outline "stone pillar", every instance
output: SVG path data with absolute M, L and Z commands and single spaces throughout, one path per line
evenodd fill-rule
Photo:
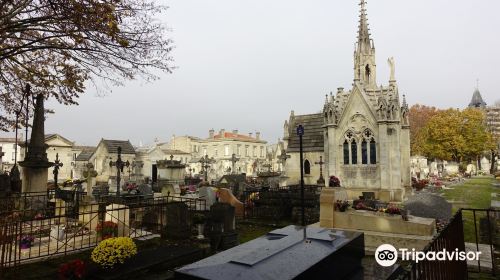
M 48 161 L 46 150 L 44 127 L 44 98 L 42 94 L 38 94 L 36 98 L 36 102 L 31 136 L 26 156 L 24 160 L 18 164 L 23 167 L 22 178 L 22 192 L 44 192 L 47 190 L 48 172 L 48 168 L 54 164 Z
M 400 143 L 401 155 L 401 171 L 402 181 L 403 187 L 407 187 L 411 186 L 410 160 L 410 131 L 409 126 L 407 126 L 402 128 L 400 137 L 401 139 Z
M 328 146 L 328 149 L 325 149 L 326 165 L 326 177 L 325 179 L 327 187 L 329 182 L 329 177 L 333 175 L 339 177 L 340 173 L 338 169 L 337 163 L 340 159 L 336 158 L 340 155 L 338 151 L 339 151 L 339 146 L 336 139 L 338 136 L 336 132 L 336 126 L 328 126 L 328 135 L 327 142 L 325 146 Z
M 333 217 L 335 198 L 335 192 L 334 188 L 330 188 L 326 187 L 328 188 L 323 188 L 320 195 L 320 227 L 325 228 L 333 228 Z

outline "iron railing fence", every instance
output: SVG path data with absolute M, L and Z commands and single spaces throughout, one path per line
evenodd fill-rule
M 496 259 L 498 253 L 500 240 L 498 236 L 499 229 L 497 224 L 500 219 L 500 210 L 490 209 L 482 209 L 464 208 L 457 211 L 449 222 L 432 240 L 423 250 L 424 253 L 441 251 L 444 249 L 448 252 L 473 250 L 482 253 L 482 257 L 477 260 L 477 266 L 465 260 L 454 260 L 438 261 L 424 260 L 417 263 L 413 261 L 406 265 L 399 267 L 388 279 L 416 280 L 453 279 L 468 279 L 469 272 L 478 273 L 483 273 L 494 277 L 498 276 L 498 265 Z M 474 248 L 466 248 L 464 234 L 464 230 L 471 231 L 473 228 Z M 481 216 L 483 220 L 482 227 L 478 227 L 478 217 Z M 491 259 L 491 263 L 486 266 L 485 261 L 481 262 L 482 258 L 487 259 Z M 464 223 L 468 223 L 466 227 L 464 229 Z M 488 250 L 484 251 L 485 245 Z
M 33 262 L 50 258 L 95 247 L 105 236 L 110 230 L 102 230 L 103 226 L 109 228 L 111 221 L 112 235 L 119 237 L 123 236 L 138 239 L 145 239 L 162 234 L 167 224 L 167 206 L 172 202 L 183 202 L 187 207 L 190 217 L 194 212 L 207 211 L 205 200 L 172 196 L 163 196 L 144 200 L 129 201 L 125 204 L 119 204 L 112 200 L 80 203 L 76 211 L 68 211 L 67 205 L 59 200 L 50 204 L 44 204 L 44 207 L 23 207 L 28 204 L 18 204 L 19 208 L 15 208 L 0 213 L 0 273 L 3 268 L 10 267 L 29 262 Z M 42 199 L 43 196 L 34 196 L 33 199 Z M 26 201 L 30 200 L 30 196 L 26 196 Z M 44 199 L 49 200 L 46 195 Z

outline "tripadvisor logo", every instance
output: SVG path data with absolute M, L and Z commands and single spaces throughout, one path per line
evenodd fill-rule
M 378 264 L 382 266 L 386 267 L 394 265 L 397 261 L 398 257 L 398 253 L 395 247 L 389 244 L 383 244 L 378 247 L 375 252 L 375 258 Z
M 402 261 L 414 261 L 417 263 L 420 261 L 428 260 L 429 261 L 475 261 L 479 260 L 481 252 L 476 252 L 472 251 L 466 252 L 456 249 L 452 251 L 448 251 L 445 249 L 438 251 L 430 251 L 426 252 L 420 251 L 416 251 L 413 247 L 413 249 L 400 248 L 399 252 Z M 375 252 L 375 258 L 378 264 L 382 266 L 386 267 L 394 265 L 397 261 L 398 257 L 398 250 L 393 246 L 389 244 L 383 244 L 378 247 Z

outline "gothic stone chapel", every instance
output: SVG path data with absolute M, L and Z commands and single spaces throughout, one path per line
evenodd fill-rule
M 300 183 L 299 140 L 295 130 L 300 123 L 305 127 L 303 142 L 305 184 L 316 184 L 322 170 L 326 186 L 330 175 L 339 177 L 342 187 L 346 189 L 349 199 L 356 199 L 364 192 L 374 192 L 376 198 L 386 201 L 402 201 L 405 187 L 411 185 L 410 170 L 410 144 L 408 114 L 408 107 L 404 95 L 401 101 L 394 73 L 394 59 L 389 57 L 390 78 L 388 86 L 378 86 L 376 82 L 376 73 L 375 47 L 369 32 L 366 10 L 366 2 L 362 0 L 360 14 L 358 36 L 354 54 L 354 80 L 352 89 L 348 91 L 338 87 L 337 93 L 327 96 L 322 112 L 318 114 L 295 115 L 293 111 L 284 126 L 284 138 L 287 152 L 290 157 L 286 162 L 287 185 Z

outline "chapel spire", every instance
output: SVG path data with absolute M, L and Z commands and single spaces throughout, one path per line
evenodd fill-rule
M 369 32 L 367 15 L 366 4 L 365 0 L 361 0 L 360 7 L 359 25 L 358 28 L 358 36 L 357 49 L 365 53 L 370 51 L 372 47 L 370 38 L 370 34 Z
M 375 49 L 373 41 L 370 37 L 370 31 L 367 17 L 366 0 L 361 0 L 360 5 L 359 3 L 360 9 L 359 22 L 356 46 L 355 45 L 354 64 L 354 81 L 360 81 L 366 88 L 372 88 L 376 87 L 376 74 L 375 53 Z

